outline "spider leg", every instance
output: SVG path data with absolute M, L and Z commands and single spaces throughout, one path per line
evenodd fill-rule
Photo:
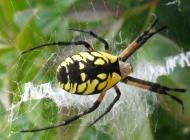
M 184 112 L 184 105 L 182 100 L 170 94 L 170 91 L 180 92 L 184 93 L 182 92 L 186 92 L 186 90 L 185 89 L 171 88 L 155 83 L 139 79 L 129 76 L 125 78 L 122 82 L 123 82 L 130 85 L 145 89 L 151 91 L 152 91 L 159 94 L 163 94 L 168 96 L 172 99 L 178 103 L 182 106 L 182 112 Z
M 22 130 L 19 132 L 36 132 L 43 131 L 49 129 L 57 128 L 58 127 L 67 125 L 83 116 L 92 112 L 96 109 L 97 109 L 99 105 L 100 105 L 103 100 L 104 96 L 105 96 L 106 92 L 102 92 L 99 96 L 98 98 L 93 104 L 90 108 L 72 117 L 71 118 L 61 122 L 61 123 L 55 125 L 47 126 L 49 127 L 39 128 L 27 130 Z
M 119 99 L 121 95 L 121 93 L 118 87 L 116 85 L 114 88 L 116 92 L 117 95 L 116 96 L 112 102 L 105 111 L 106 112 L 102 112 L 104 113 L 102 114 L 95 120 L 89 125 L 89 127 L 96 123 L 98 121 L 104 116 L 111 111 L 111 110 L 115 104 Z
M 54 45 L 62 46 L 69 45 L 84 45 L 82 46 L 87 47 L 85 48 L 89 50 L 93 50 L 93 49 L 88 42 L 82 41 L 67 42 L 59 41 L 61 42 L 56 42 L 44 44 L 31 48 L 22 52 L 21 55 L 22 55 L 31 51 L 41 48 Z
M 156 16 L 154 16 L 154 20 L 153 21 L 144 32 L 140 34 L 141 35 L 137 37 L 133 42 L 129 44 L 127 48 L 124 51 L 123 50 L 119 56 L 121 59 L 121 60 L 125 61 L 137 50 L 150 38 L 154 35 L 158 33 L 159 32 L 163 31 L 163 30 L 167 29 L 167 26 L 163 26 L 158 29 L 155 31 L 151 31 L 158 21 L 158 17 Z
M 91 31 L 86 31 L 78 29 L 70 29 L 68 30 L 75 31 L 76 31 L 88 34 L 92 36 L 104 44 L 104 47 L 107 52 L 109 49 L 109 45 L 107 41 L 93 32 Z

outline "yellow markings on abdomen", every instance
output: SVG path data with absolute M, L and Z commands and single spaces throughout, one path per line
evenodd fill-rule
M 71 88 L 69 90 L 70 93 L 76 93 L 76 91 L 77 83 L 73 83 L 75 84 L 71 84 Z
M 66 70 L 67 73 L 68 71 L 67 64 L 64 60 L 61 64 L 61 65 L 58 66 L 57 71 L 58 73 L 63 66 Z
M 116 84 L 121 80 L 120 72 L 119 70 L 118 57 L 107 53 L 101 52 L 97 52 L 94 51 L 90 52 L 81 52 L 77 54 L 70 57 L 68 57 L 59 65 L 57 69 L 58 75 L 58 80 L 60 83 L 60 87 L 67 91 L 71 93 L 84 95 L 95 94 L 109 89 Z
M 85 83 L 81 83 L 83 84 L 79 84 L 77 90 L 78 94 L 79 93 L 85 92 L 84 91 L 86 88 L 87 84 Z
M 73 60 L 78 61 L 82 61 L 84 59 L 79 55 L 74 55 L 72 56 Z
M 109 54 L 110 53 L 100 52 L 104 58 L 106 58 L 110 60 L 112 64 L 113 63 L 115 62 L 119 59 L 117 58 L 119 57 Z
M 114 72 L 113 74 L 112 72 L 112 77 L 110 73 L 109 75 L 106 81 L 107 81 L 107 85 L 105 89 L 103 90 L 105 91 L 109 89 L 119 82 L 121 80 L 121 76 L 118 74 Z
M 106 73 L 103 73 L 99 74 L 96 76 L 102 80 L 104 80 L 107 76 L 107 74 Z
M 80 70 L 84 69 L 85 65 L 83 63 L 79 62 L 79 68 Z
M 86 74 L 84 73 L 82 73 L 80 74 L 82 81 L 85 81 L 86 77 Z
M 69 57 L 65 59 L 65 61 L 67 64 L 74 63 L 72 59 Z
M 96 65 L 104 65 L 105 63 L 105 61 L 103 59 L 99 58 L 93 63 Z
M 67 82 L 64 87 L 65 90 L 68 91 L 70 91 L 68 90 L 72 87 L 71 86 L 70 82 Z
M 94 56 L 93 56 L 88 52 L 80 52 L 79 54 L 85 58 L 91 61 L 93 61 L 95 59 Z
M 101 58 L 107 62 L 108 64 L 109 62 L 108 58 L 103 55 L 99 52 L 91 52 L 91 54 L 95 56 L 97 58 Z
M 116 84 L 114 83 L 116 83 L 121 80 L 121 76 L 117 73 L 113 72 L 112 75 L 110 82 L 109 82 L 112 86 Z
M 100 91 L 104 89 L 107 84 L 107 81 L 105 81 L 98 84 L 98 90 L 100 90 Z
M 67 67 L 67 64 L 64 60 L 61 64 L 61 66 L 66 67 Z
M 57 69 L 57 72 L 59 72 L 61 68 L 60 64 Z
M 87 82 L 87 87 L 84 93 L 83 92 L 84 96 L 86 94 L 92 94 L 95 90 L 95 88 L 99 82 L 97 79 L 95 79 L 91 81 L 89 79 Z
M 97 57 L 102 57 L 102 55 L 100 53 L 96 52 L 91 52 L 91 54 Z

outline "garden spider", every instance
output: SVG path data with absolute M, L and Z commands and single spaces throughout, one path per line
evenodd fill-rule
M 29 52 L 42 47 L 56 45 L 60 46 L 67 45 L 82 45 L 89 51 L 82 52 L 66 58 L 57 68 L 57 77 L 60 87 L 69 92 L 74 94 L 85 95 L 100 94 L 97 99 L 90 108 L 58 124 L 42 128 L 33 129 L 29 130 L 23 130 L 20 132 L 35 132 L 54 128 L 62 126 L 67 125 L 85 115 L 94 111 L 101 103 L 108 89 L 114 87 L 116 92 L 116 96 L 104 113 L 99 116 L 95 121 L 90 124 L 90 126 L 97 122 L 99 120 L 111 110 L 115 103 L 119 100 L 121 93 L 119 89 L 116 84 L 119 82 L 121 82 L 157 93 L 166 95 L 180 104 L 181 104 L 183 111 L 184 109 L 183 102 L 176 97 L 170 94 L 170 91 L 180 92 L 184 92 L 187 90 L 183 89 L 169 88 L 165 86 L 155 83 L 146 81 L 129 76 L 128 76 L 132 71 L 132 66 L 128 63 L 124 62 L 138 49 L 150 38 L 157 33 L 166 29 L 168 27 L 163 26 L 155 31 L 151 31 L 158 21 L 156 15 L 153 21 L 143 33 L 139 36 L 124 50 L 117 56 L 104 52 L 95 51 L 86 41 L 60 42 L 44 44 L 30 49 L 23 52 L 22 54 Z M 95 34 L 94 32 L 75 29 L 70 29 L 70 30 L 84 33 L 88 34 L 103 43 L 106 51 L 108 51 L 109 47 L 108 43 L 102 38 Z

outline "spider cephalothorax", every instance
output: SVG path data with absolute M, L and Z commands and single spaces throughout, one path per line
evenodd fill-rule
M 95 38 L 104 44 L 106 52 L 95 51 L 88 42 L 84 41 L 64 42 L 59 42 L 44 44 L 30 49 L 23 52 L 22 55 L 33 50 L 47 46 L 58 45 L 58 46 L 69 45 L 83 45 L 89 51 L 82 52 L 66 58 L 57 68 L 57 76 L 58 82 L 61 88 L 69 92 L 74 94 L 85 95 L 96 94 L 100 93 L 99 97 L 93 104 L 90 108 L 56 125 L 48 126 L 49 127 L 27 130 L 23 130 L 20 132 L 33 132 L 45 130 L 62 126 L 66 125 L 91 112 L 95 110 L 99 106 L 103 99 L 105 95 L 107 90 L 113 87 L 116 92 L 116 96 L 112 102 L 108 107 L 105 112 L 101 115 L 93 122 L 89 125 L 92 125 L 100 119 L 109 112 L 117 101 L 119 100 L 121 93 L 119 89 L 116 84 L 119 82 L 122 82 L 134 86 L 148 90 L 160 94 L 164 94 L 168 96 L 177 102 L 182 105 L 183 110 L 183 102 L 175 96 L 171 95 L 170 91 L 185 92 L 185 89 L 174 89 L 155 83 L 143 80 L 128 76 L 132 71 L 132 67 L 129 63 L 125 62 L 134 52 L 138 49 L 151 37 L 157 33 L 166 29 L 168 27 L 164 26 L 153 32 L 152 29 L 158 21 L 158 19 L 156 16 L 154 20 L 150 25 L 143 33 L 139 36 L 123 51 L 117 56 L 107 53 L 109 48 L 108 44 L 105 40 L 94 33 L 94 32 L 75 29 L 71 29 L 71 30 L 80 32 L 88 34 Z

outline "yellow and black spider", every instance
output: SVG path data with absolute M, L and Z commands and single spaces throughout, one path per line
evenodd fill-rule
M 155 83 L 143 80 L 128 76 L 132 71 L 132 66 L 128 63 L 124 62 L 138 49 L 151 37 L 157 33 L 166 29 L 168 27 L 163 26 L 155 31 L 152 31 L 152 29 L 156 24 L 158 22 L 158 18 L 155 16 L 154 20 L 144 32 L 139 36 L 123 51 L 117 56 L 110 54 L 106 52 L 95 51 L 90 45 L 90 44 L 84 41 L 63 42 L 59 42 L 44 44 L 30 49 L 23 52 L 22 54 L 47 46 L 56 45 L 60 46 L 67 45 L 83 45 L 89 51 L 81 52 L 66 58 L 57 68 L 57 77 L 60 87 L 65 90 L 69 92 L 74 94 L 85 95 L 100 94 L 97 99 L 90 108 L 58 124 L 42 128 L 33 129 L 29 130 L 23 130 L 20 132 L 35 132 L 49 129 L 70 124 L 72 122 L 85 115 L 94 111 L 101 103 L 108 89 L 114 87 L 116 92 L 116 96 L 112 102 L 105 111 L 105 112 L 101 115 L 93 122 L 89 125 L 92 125 L 100 119 L 109 112 L 117 101 L 119 100 L 121 93 L 119 89 L 116 84 L 119 82 L 121 82 L 144 89 L 160 94 L 163 94 L 168 96 L 177 102 L 182 105 L 182 109 L 184 110 L 183 102 L 176 97 L 170 94 L 170 91 L 183 92 L 187 91 L 185 89 L 181 89 L 171 88 Z M 109 50 L 109 45 L 105 40 L 94 33 L 94 32 L 75 29 L 71 29 L 71 30 L 80 32 L 88 34 L 95 38 L 104 44 L 105 50 Z

